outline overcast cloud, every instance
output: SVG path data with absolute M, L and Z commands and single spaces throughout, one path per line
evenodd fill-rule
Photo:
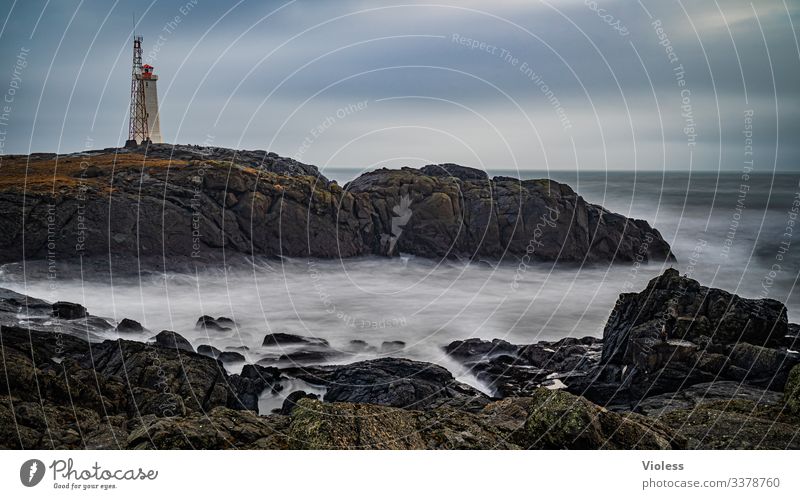
M 760 171 L 798 170 L 800 123 L 800 61 L 796 30 L 799 2 L 787 0 L 734 1 L 576 0 L 478 2 L 474 0 L 439 3 L 341 0 L 253 1 L 40 1 L 2 1 L 0 44 L 0 93 L 10 98 L 1 127 L 4 153 L 67 152 L 120 145 L 126 140 L 133 12 L 137 13 L 137 32 L 144 36 L 145 60 L 155 66 L 159 78 L 162 135 L 168 143 L 208 143 L 228 147 L 270 150 L 324 167 L 420 166 L 427 163 L 454 162 L 483 168 L 558 169 L 720 169 L 737 171 L 743 169 L 745 116 L 752 109 L 755 168 Z M 21 56 L 27 67 L 13 74 Z M 668 46 L 678 61 L 668 59 Z

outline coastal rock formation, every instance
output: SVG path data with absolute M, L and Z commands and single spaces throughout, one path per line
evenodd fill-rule
M 784 346 L 789 331 L 786 306 L 772 299 L 745 299 L 722 290 L 701 286 L 696 280 L 680 276 L 675 269 L 668 269 L 661 276 L 654 278 L 642 292 L 622 294 L 608 320 L 604 331 L 601 361 L 593 376 L 579 380 L 567 389 L 601 404 L 618 404 L 632 408 L 645 398 L 670 392 L 677 392 L 698 384 L 716 381 L 731 381 L 764 389 L 782 391 L 792 367 L 800 363 L 800 355 Z
M 421 169 L 379 170 L 363 175 L 343 188 L 321 176 L 315 167 L 261 151 L 242 151 L 186 146 L 155 145 L 148 148 L 91 151 L 58 157 L 48 154 L 3 158 L 4 175 L 0 182 L 0 209 L 5 215 L 0 223 L 0 263 L 49 258 L 58 261 L 81 257 L 97 260 L 112 257 L 123 263 L 135 257 L 142 266 L 161 268 L 187 262 L 213 262 L 222 253 L 270 257 L 297 256 L 332 258 L 406 253 L 435 258 L 479 258 L 570 262 L 667 261 L 673 258 L 667 243 L 646 221 L 630 219 L 587 202 L 566 185 L 547 180 L 488 179 L 484 172 L 456 165 L 431 165 Z
M 693 355 L 701 364 L 706 350 L 725 358 L 723 376 L 740 376 L 740 370 L 758 373 L 753 380 L 722 379 L 688 385 L 669 391 L 633 400 L 641 392 L 639 379 L 625 377 L 638 366 L 610 366 L 599 362 L 601 343 L 592 337 L 518 346 L 502 341 L 463 340 L 446 346 L 448 354 L 494 382 L 499 401 L 455 380 L 449 371 L 433 364 L 390 357 L 341 365 L 290 367 L 245 365 L 240 373 L 230 374 L 218 360 L 187 349 L 177 334 L 163 330 L 160 341 L 145 343 L 123 339 L 86 341 L 102 331 L 113 333 L 114 327 L 85 311 L 72 319 L 50 316 L 52 305 L 44 301 L 0 289 L 0 391 L 0 448 L 29 449 L 339 449 L 577 449 L 798 448 L 800 364 L 785 375 L 785 387 L 765 378 L 775 379 L 794 358 L 778 338 L 772 346 L 707 342 L 700 350 L 681 344 L 674 367 L 668 358 L 656 357 L 657 371 L 642 371 L 646 377 L 658 372 L 686 375 L 686 359 Z M 260 397 L 280 393 L 296 378 L 325 389 L 323 398 L 294 390 L 275 413 L 258 415 Z M 612 389 L 626 395 L 605 408 L 590 399 Z M 518 363 L 511 376 L 495 370 Z M 562 389 L 547 383 L 561 381 Z
M 483 172 L 455 165 L 431 165 L 419 170 L 408 168 L 397 170 L 382 169 L 367 173 L 347 184 L 346 190 L 369 201 L 372 222 L 371 239 L 365 239 L 373 253 L 390 255 L 402 252 L 428 257 L 456 256 L 464 258 L 487 257 L 499 259 L 527 257 L 533 261 L 596 262 L 643 260 L 663 261 L 673 259 L 669 247 L 657 231 L 641 220 L 633 220 L 588 203 L 568 186 L 551 180 L 521 180 L 501 177 L 489 180 Z
M 487 384 L 497 397 L 528 396 L 542 386 L 556 388 L 563 387 L 565 383 L 571 385 L 590 376 L 599 364 L 602 343 L 596 338 L 586 337 L 581 339 L 567 338 L 554 342 L 540 342 L 529 345 L 513 345 L 503 340 L 486 341 L 474 338 L 452 342 L 444 349 L 446 353 L 469 369 L 481 381 Z

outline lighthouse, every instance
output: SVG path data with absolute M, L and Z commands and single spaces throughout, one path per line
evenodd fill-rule
M 157 90 L 157 83 L 158 77 L 154 72 L 154 67 L 147 64 L 142 65 L 142 36 L 134 36 L 132 73 L 131 82 L 131 94 L 129 120 L 129 132 L 125 147 L 134 147 L 138 144 L 153 143 L 159 143 L 163 142 L 160 130 L 160 125 Z

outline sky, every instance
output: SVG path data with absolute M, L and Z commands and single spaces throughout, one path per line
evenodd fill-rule
M 486 169 L 683 170 L 720 170 L 738 172 L 800 171 L 800 62 L 798 0 L 637 0 L 373 1 L 360 0 L 232 1 L 188 0 L 177 1 L 1 0 L 0 5 L 0 153 L 65 152 L 120 146 L 126 139 L 133 29 L 144 37 L 144 61 L 155 66 L 158 80 L 162 136 L 166 142 L 268 150 L 325 168 L 340 167 L 364 168 L 411 166 L 450 162 Z

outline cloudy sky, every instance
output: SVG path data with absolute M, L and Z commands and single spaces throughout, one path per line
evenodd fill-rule
M 742 170 L 749 159 L 745 130 L 752 130 L 752 157 L 756 171 L 800 170 L 800 51 L 796 32 L 800 24 L 798 0 L 624 0 L 537 0 L 402 2 L 357 0 L 235 1 L 185 0 L 181 1 L 1 0 L 0 87 L 6 106 L 0 118 L 0 143 L 3 154 L 45 151 L 62 153 L 121 145 L 127 136 L 133 15 L 144 38 L 145 61 L 157 67 L 164 141 L 273 151 L 324 167 L 419 166 L 430 163 L 453 162 L 479 167 L 533 169 Z

